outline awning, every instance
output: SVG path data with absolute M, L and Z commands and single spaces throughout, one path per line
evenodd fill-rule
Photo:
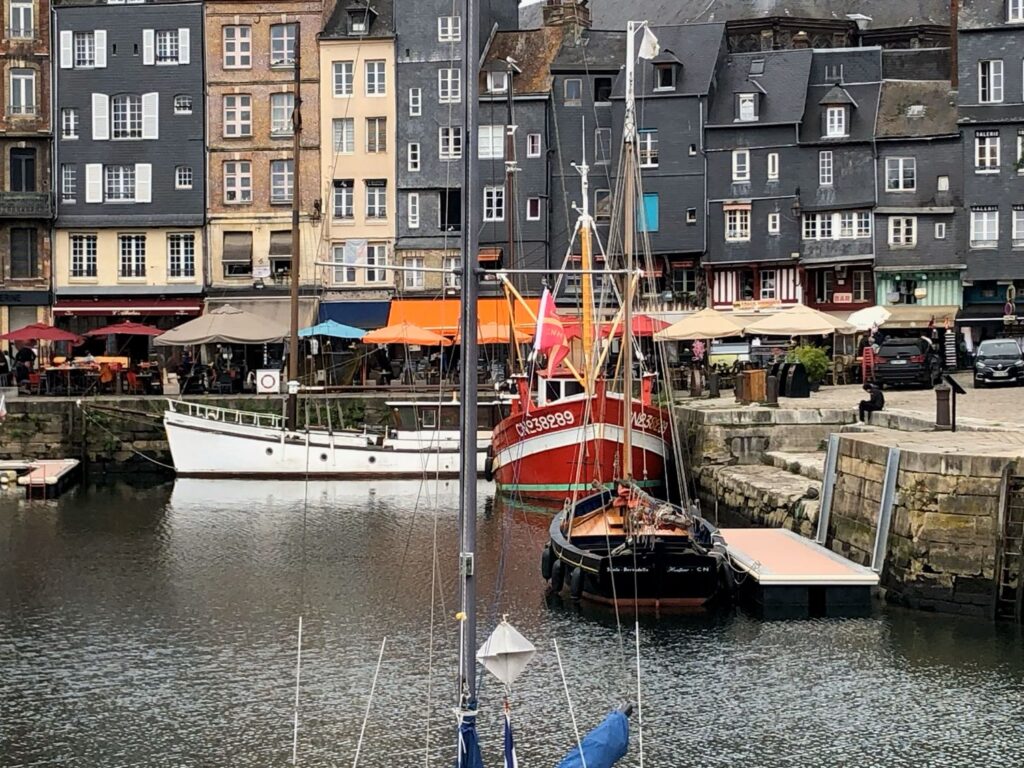
M 216 307 L 228 304 L 238 309 L 255 314 L 290 328 L 291 317 L 290 312 L 290 299 L 286 297 L 246 298 L 232 296 L 226 297 L 206 298 L 207 312 Z M 314 297 L 301 297 L 299 301 L 299 328 L 309 327 L 315 323 L 317 316 L 317 307 L 318 299 Z
M 222 262 L 227 263 L 250 263 L 252 259 L 252 232 L 224 232 L 223 244 Z
M 341 301 L 321 302 L 319 306 L 319 322 L 331 321 L 368 330 L 373 330 L 387 325 L 391 301 Z
M 117 316 L 140 317 L 169 316 L 198 316 L 202 310 L 202 298 L 160 297 L 142 297 L 126 298 L 106 297 L 94 299 L 62 299 L 58 298 L 53 310 L 54 314 L 60 316 Z
M 286 231 L 274 231 L 270 233 L 269 256 L 291 256 L 292 250 L 292 233 L 290 229 Z
M 479 262 L 496 262 L 501 260 L 502 254 L 502 249 L 499 247 L 483 247 L 478 250 L 478 258 Z
M 960 312 L 957 317 L 957 322 L 961 324 L 977 324 L 989 322 L 994 323 L 1003 324 L 1004 320 L 1004 305 L 1001 303 L 977 303 L 966 305 Z
M 456 299 L 396 299 L 391 302 L 388 325 L 408 322 L 423 328 L 447 335 L 455 335 L 459 325 L 460 300 Z M 478 302 L 479 325 L 492 324 L 507 326 L 509 322 L 509 304 L 505 298 L 480 298 Z M 520 330 L 532 330 L 535 324 L 529 313 L 517 302 L 513 302 L 516 327 Z M 535 316 L 539 309 L 539 298 L 527 298 L 526 302 Z
M 912 329 L 927 328 L 933 326 L 941 329 L 947 322 L 952 325 L 959 311 L 959 307 L 955 305 L 928 306 L 924 305 L 886 305 L 886 309 L 892 314 L 882 327 L 886 329 Z

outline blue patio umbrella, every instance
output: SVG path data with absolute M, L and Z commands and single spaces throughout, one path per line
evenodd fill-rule
M 328 320 L 310 327 L 299 330 L 299 337 L 324 336 L 340 339 L 360 340 L 368 331 L 342 324 L 332 320 Z

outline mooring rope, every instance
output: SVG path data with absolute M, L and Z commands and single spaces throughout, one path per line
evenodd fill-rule
M 131 443 L 124 441 L 122 437 L 118 435 L 93 417 L 80 400 L 76 404 L 82 412 L 84 417 L 107 434 L 120 442 L 122 446 L 127 448 L 131 452 L 143 459 L 163 468 L 174 471 L 175 467 L 149 456 L 135 448 Z

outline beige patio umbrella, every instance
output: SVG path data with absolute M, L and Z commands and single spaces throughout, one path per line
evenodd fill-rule
M 853 333 L 857 329 L 852 325 L 827 314 L 806 306 L 798 304 L 790 308 L 764 317 L 746 326 L 745 333 L 749 335 L 786 336 L 804 336 L 825 335 L 835 333 Z
M 155 338 L 154 344 L 158 346 L 185 346 L 218 343 L 237 344 L 253 344 L 281 342 L 289 336 L 289 328 L 273 320 L 225 304 L 216 307 L 205 314 L 172 329 Z
M 743 334 L 743 325 L 737 320 L 727 314 L 711 308 L 706 308 L 684 318 L 654 335 L 655 339 L 661 341 L 692 340 L 706 340 L 739 336 Z

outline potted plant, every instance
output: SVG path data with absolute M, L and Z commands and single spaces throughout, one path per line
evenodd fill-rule
M 831 360 L 822 348 L 810 345 L 803 344 L 789 351 L 786 361 L 801 363 L 804 367 L 812 390 L 816 391 L 820 386 L 831 366 Z

